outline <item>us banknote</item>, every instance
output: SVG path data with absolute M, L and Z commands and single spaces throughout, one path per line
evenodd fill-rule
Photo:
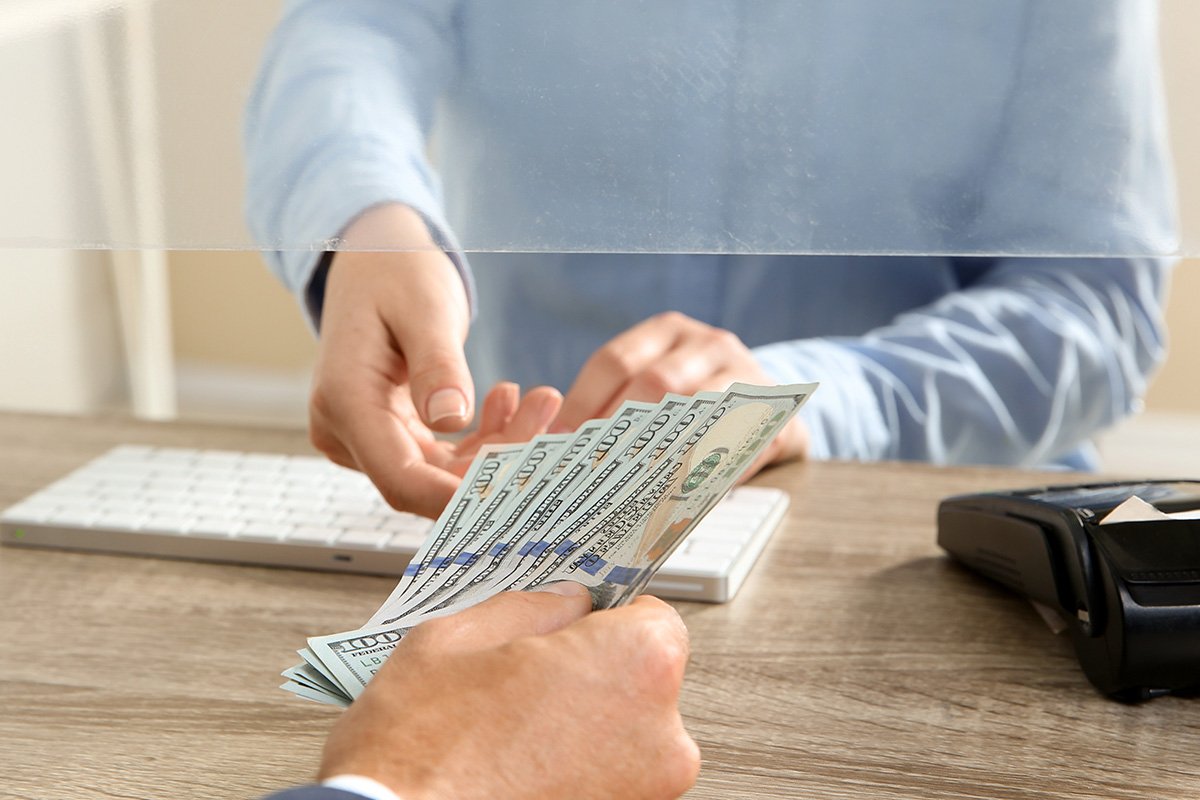
M 502 591 L 531 589 L 548 582 L 571 580 L 589 587 L 595 609 L 625 604 L 642 591 L 672 552 L 720 500 L 783 429 L 815 388 L 815 384 L 763 387 L 735 383 L 727 392 L 684 397 L 669 394 L 660 404 L 625 403 L 612 418 L 585 422 L 574 434 L 538 437 L 525 444 L 488 447 L 476 457 L 455 494 L 393 591 L 375 614 L 359 629 L 310 638 L 299 654 L 303 662 L 285 671 L 283 688 L 309 700 L 345 706 L 358 696 L 409 630 L 425 620 L 462 610 Z

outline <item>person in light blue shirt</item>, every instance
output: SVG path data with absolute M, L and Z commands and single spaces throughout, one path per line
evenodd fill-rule
M 274 271 L 301 300 L 322 338 L 312 406 L 312 440 L 333 459 L 368 473 L 393 505 L 434 516 L 452 492 L 463 455 L 433 435 L 463 428 L 474 416 L 475 388 L 503 380 L 556 387 L 519 398 L 506 383 L 487 397 L 484 435 L 504 439 L 569 428 L 621 401 L 724 387 L 729 382 L 821 381 L 821 388 L 772 452 L 773 458 L 908 459 L 944 463 L 1095 466 L 1090 437 L 1138 407 L 1148 376 L 1163 356 L 1162 301 L 1174 239 L 1173 193 L 1157 64 L 1155 4 L 1146 0 L 1010 0 L 968 3 L 945 0 L 751 2 L 747 0 L 518 0 L 292 0 L 268 46 L 245 122 L 249 222 Z M 433 138 L 438 170 L 426 155 Z

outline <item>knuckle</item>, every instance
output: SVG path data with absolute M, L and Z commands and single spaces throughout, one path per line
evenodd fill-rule
M 316 450 L 324 455 L 331 461 L 341 466 L 357 470 L 357 465 L 349 458 L 339 438 L 324 425 L 315 423 L 310 425 L 308 435 L 310 443 Z
M 322 427 L 310 426 L 309 433 L 309 440 L 313 447 L 320 452 L 328 457 L 333 458 L 337 449 L 336 442 L 337 440 L 333 437 Z
M 406 492 L 393 486 L 381 486 L 377 484 L 377 488 L 387 504 L 397 511 L 408 511 L 411 507 L 410 499 Z
M 654 319 L 657 323 L 673 327 L 681 327 L 686 326 L 695 322 L 692 318 L 676 310 L 668 310 L 655 315 Z
M 437 348 L 422 352 L 418 358 L 414 358 L 408 362 L 409 380 L 414 383 L 428 383 L 439 382 L 447 376 L 457 376 L 463 367 L 463 360 L 460 352 L 448 349 Z
M 453 617 L 443 617 L 425 621 L 414 628 L 406 635 L 405 640 L 412 642 L 411 647 L 422 649 L 437 648 L 445 645 L 454 638 L 458 627 Z
M 334 395 L 324 390 L 320 384 L 314 387 L 309 396 L 309 405 L 310 418 L 327 418 L 332 416 L 335 411 L 333 403 L 331 399 Z
M 642 656 L 640 675 L 640 687 L 654 696 L 665 692 L 672 697 L 682 682 L 688 658 L 688 650 L 685 642 L 670 625 L 656 619 L 642 625 L 640 632 L 640 649 Z
M 699 749 L 695 742 L 681 727 L 663 755 L 662 770 L 661 775 L 664 783 L 662 795 L 674 797 L 681 795 L 694 786 L 698 778 L 701 766 L 701 757 Z
M 627 381 L 633 377 L 634 368 L 627 354 L 615 347 L 608 345 L 597 351 L 594 357 L 596 366 L 603 373 L 614 376 L 623 381 Z
M 647 369 L 637 376 L 636 387 L 641 393 L 658 398 L 672 391 L 678 391 L 682 389 L 675 378 L 660 367 L 655 366 Z
M 722 328 L 713 328 L 709 334 L 709 339 L 712 346 L 718 349 L 728 351 L 740 351 L 746 348 L 739 336 L 733 332 Z

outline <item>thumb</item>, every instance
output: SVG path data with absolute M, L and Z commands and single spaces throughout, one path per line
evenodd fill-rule
M 499 646 L 519 638 L 549 634 L 561 629 L 586 616 L 592 609 L 591 595 L 585 587 L 573 581 L 561 581 L 529 591 L 506 591 L 467 609 L 442 619 L 438 639 L 441 648 L 465 651 L 483 650 Z
M 474 388 L 461 343 L 450 326 L 433 325 L 413 332 L 400 344 L 405 359 L 413 404 L 422 421 L 431 429 L 442 432 L 460 431 L 473 417 Z

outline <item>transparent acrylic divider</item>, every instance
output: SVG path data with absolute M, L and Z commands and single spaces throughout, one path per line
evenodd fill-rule
M 393 200 L 417 207 L 446 247 L 489 252 L 559 252 L 1111 256 L 1195 255 L 1200 251 L 1200 122 L 1186 100 L 1200 69 L 1186 38 L 1190 0 L 1143 0 L 963 3 L 959 0 L 799 0 L 780 4 L 743 0 L 621 0 L 288 4 L 238 0 L 109 1 L 0 0 L 0 88 L 7 124 L 0 126 L 0 246 L 8 248 L 237 249 L 303 252 L 336 248 L 346 224 L 366 207 Z M 403 249 L 414 245 L 385 237 L 355 241 L 359 249 Z

